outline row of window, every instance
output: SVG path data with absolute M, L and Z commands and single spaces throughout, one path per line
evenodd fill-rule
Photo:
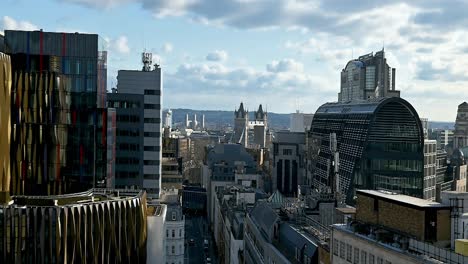
M 160 146 L 144 146 L 144 151 L 160 151 Z
M 139 174 L 139 172 L 137 171 L 117 171 L 116 174 L 116 178 L 121 179 L 131 178 L 132 179 L 138 178 Z
M 160 110 L 161 109 L 161 105 L 159 104 L 144 104 L 144 109 L 156 109 Z
M 117 115 L 117 122 L 124 122 L 139 123 L 140 121 L 140 117 L 137 115 Z
M 144 132 L 144 137 L 155 137 L 159 138 L 160 136 L 160 132 Z
M 160 165 L 160 161 L 158 160 L 144 160 L 144 165 Z
M 158 124 L 156 123 L 161 123 L 161 119 L 159 118 L 144 118 L 144 123 L 153 123 Z
M 354 251 L 352 245 L 341 241 L 340 242 L 336 239 L 334 239 L 333 244 L 333 255 L 338 256 L 343 259 L 346 259 L 349 263 L 360 264 L 392 264 L 392 262 L 384 259 L 378 256 L 376 257 L 372 254 L 358 248 L 354 246 Z
M 153 180 L 159 180 L 160 175 L 158 174 L 144 174 L 144 179 Z
M 139 164 L 139 159 L 135 158 L 125 157 L 120 157 L 116 158 L 116 163 L 119 164 Z
M 140 149 L 140 145 L 138 144 L 125 143 L 121 143 L 120 145 L 119 143 L 119 150 L 124 150 L 139 151 Z
M 178 237 L 176 235 L 176 230 L 174 229 L 168 230 L 170 229 L 166 229 L 166 237 L 169 238 L 171 233 L 171 237 L 173 238 L 183 238 L 183 230 L 182 228 L 178 230 Z M 176 212 L 172 212 L 172 220 L 176 220 Z
M 140 102 L 136 101 L 117 100 L 109 100 L 107 103 L 107 107 L 112 108 L 124 108 L 126 109 L 131 108 L 140 108 Z
M 129 130 L 121 129 L 117 129 L 116 134 L 118 136 L 124 136 L 135 137 L 139 137 L 140 133 L 140 131 L 138 130 Z
M 161 95 L 161 90 L 149 90 L 145 89 L 144 92 L 145 95 Z

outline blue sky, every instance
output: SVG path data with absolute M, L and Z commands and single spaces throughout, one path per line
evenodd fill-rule
M 301 0 L 48 0 L 1 0 L 0 5 L 0 29 L 21 29 L 28 30 L 41 28 L 46 31 L 85 32 L 98 34 L 107 40 L 109 85 L 116 84 L 117 69 L 140 69 L 140 55 L 143 50 L 151 51 L 164 70 L 164 108 L 218 109 L 232 110 L 242 101 L 252 110 L 261 103 L 267 106 L 269 111 L 289 113 L 299 109 L 305 112 L 313 112 L 326 101 L 336 101 L 339 90 L 339 73 L 351 58 L 385 48 L 389 64 L 397 69 L 396 85 L 402 96 L 415 106 L 420 116 L 439 121 L 454 121 L 458 104 L 468 100 L 468 17 L 464 14 L 468 9 L 468 2 L 460 1 L 399 1 L 383 4 L 379 1 Z

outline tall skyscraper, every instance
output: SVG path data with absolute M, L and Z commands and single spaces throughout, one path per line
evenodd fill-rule
M 338 101 L 342 102 L 358 100 L 365 100 L 373 98 L 386 97 L 400 97 L 400 92 L 395 89 L 395 78 L 396 72 L 395 68 L 391 68 L 387 63 L 384 50 L 382 50 L 374 54 L 372 53 L 361 56 L 348 62 L 346 66 L 341 72 L 341 87 L 340 92 L 338 95 Z
M 166 112 L 165 121 L 165 127 L 168 127 L 169 128 L 169 132 L 172 128 L 172 110 L 170 109 Z
M 96 34 L 60 33 L 37 31 L 17 31 L 5 30 L 5 49 L 11 58 L 13 83 L 12 87 L 11 128 L 11 194 L 30 194 L 34 195 L 55 194 L 83 191 L 94 186 L 105 187 L 107 161 L 106 157 L 107 141 L 107 111 L 104 107 L 107 75 L 106 53 L 101 39 Z
M 458 106 L 457 116 L 456 118 L 454 136 L 454 149 L 462 148 L 468 146 L 468 102 L 464 102 Z
M 144 65 L 142 71 L 134 70 L 118 70 L 118 83 L 117 88 L 119 93 L 144 95 L 144 116 L 143 114 L 144 132 L 143 146 L 143 180 L 142 188 L 146 189 L 150 197 L 159 197 L 161 185 L 161 120 L 162 112 L 161 110 L 163 85 L 162 80 L 162 71 L 158 64 L 152 67 L 152 57 L 151 53 L 143 53 L 142 57 L 142 61 Z

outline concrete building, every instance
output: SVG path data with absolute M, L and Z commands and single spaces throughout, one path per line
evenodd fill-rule
M 143 183 L 142 187 L 147 190 L 149 196 L 158 198 L 161 186 L 161 147 L 162 143 L 161 132 L 161 117 L 162 91 L 163 87 L 162 80 L 162 71 L 158 64 L 151 68 L 152 61 L 152 57 L 151 53 L 142 53 L 143 70 L 119 70 L 117 78 L 118 80 L 117 88 L 120 93 L 141 95 L 145 97 L 143 106 L 144 110 L 144 122 L 143 145 L 143 160 Z
M 304 164 L 305 154 L 304 155 L 306 137 L 304 132 L 300 132 L 278 131 L 273 142 L 273 151 L 270 153 L 273 167 L 272 172 L 273 172 L 272 179 L 272 192 L 278 190 L 283 194 L 287 196 L 297 196 L 298 192 L 298 185 L 305 184 L 305 168 Z
M 341 88 L 338 97 L 338 102 L 345 102 L 359 100 L 365 100 L 374 98 L 389 97 L 400 97 L 400 91 L 395 90 L 395 86 L 396 70 L 388 65 L 383 48 L 381 51 L 364 55 L 356 59 L 349 61 L 346 66 L 341 72 Z
M 334 189 L 338 178 L 340 193 L 345 195 L 347 204 L 354 204 L 354 189 L 381 189 L 423 198 L 423 186 L 424 138 L 420 120 L 416 111 L 408 102 L 398 97 L 389 97 L 370 100 L 341 103 L 328 103 L 321 106 L 314 115 L 311 129 L 307 136 L 307 162 L 308 178 L 315 189 Z M 336 139 L 336 152 L 331 153 L 331 139 L 334 134 Z M 338 166 L 331 166 L 331 164 L 338 164 Z
M 259 189 L 254 188 L 242 185 L 234 184 L 220 187 L 217 191 L 214 207 L 215 207 L 214 234 L 220 263 L 243 263 L 244 247 L 243 238 L 245 217 L 248 210 L 250 210 L 258 199 L 266 198 L 266 194 Z
M 173 190 L 161 190 L 160 199 L 156 200 L 152 200 L 148 207 L 148 220 L 147 263 L 165 264 L 167 263 L 182 264 L 184 263 L 185 241 L 185 218 L 182 213 L 182 209 L 177 191 L 172 189 Z
M 447 206 L 450 206 L 451 210 L 450 228 L 451 232 L 451 248 L 454 249 L 455 247 L 455 241 L 458 239 L 468 239 L 468 193 L 464 191 L 445 191 L 441 193 L 441 203 Z
M 457 116 L 456 118 L 454 134 L 454 149 L 457 149 L 462 148 L 468 146 L 468 102 L 464 102 L 458 106 Z
M 429 119 L 427 118 L 421 118 L 420 117 L 421 125 L 423 129 L 424 138 L 427 139 L 428 139 L 429 133 Z
M 50 195 L 85 191 L 93 187 L 106 187 L 107 151 L 106 107 L 107 53 L 103 48 L 103 39 L 95 34 L 67 33 L 57 33 L 53 32 L 5 30 L 4 44 L 5 49 L 11 60 L 11 94 L 15 94 L 15 101 L 11 105 L 11 140 L 10 144 L 11 166 L 11 193 L 21 195 Z
M 468 259 L 444 248 L 450 243 L 450 230 L 451 208 L 446 205 L 408 196 L 379 191 L 357 190 L 356 221 L 352 224 L 345 225 L 341 224 L 333 225 L 331 241 L 332 263 L 465 263 Z
M 424 140 L 424 180 L 423 199 L 435 201 L 436 197 L 436 185 L 437 181 L 436 177 L 437 161 L 436 157 L 437 155 L 437 150 L 436 146 L 437 144 L 436 140 Z
M 115 189 L 115 176 L 116 174 L 115 170 L 116 156 L 117 156 L 116 151 L 116 144 L 117 122 L 117 112 L 115 108 L 108 108 L 107 110 L 108 114 L 107 119 L 107 171 L 106 188 Z
M 182 189 L 183 177 L 182 173 L 183 169 L 182 166 L 183 162 L 183 158 L 180 152 L 180 144 L 184 139 L 165 137 L 163 138 L 162 159 L 162 189 L 175 189 L 179 190 Z
M 438 148 L 438 149 L 442 149 L 447 151 L 447 148 L 449 148 L 453 149 L 454 133 L 454 131 L 453 130 L 443 129 L 445 130 L 441 130 L 435 131 L 436 135 L 435 139 L 437 140 Z
M 312 124 L 313 114 L 308 114 L 302 113 L 297 110 L 296 112 L 291 114 L 290 119 L 290 132 L 305 132 L 310 130 L 311 122 Z
M 121 93 L 115 88 L 112 93 L 107 93 L 107 106 L 115 109 L 116 113 L 116 133 L 115 146 L 116 150 L 115 161 L 115 186 L 118 188 L 128 188 L 143 189 L 144 147 L 144 95 L 127 93 Z
M 245 219 L 244 230 L 244 263 L 249 264 L 276 263 L 280 264 L 299 263 L 319 263 L 319 242 L 313 235 L 310 228 L 306 223 L 302 224 L 284 211 L 276 211 L 266 202 L 257 202 L 252 210 L 250 210 Z
M 449 175 L 448 170 L 447 158 L 447 154 L 448 153 L 443 150 L 438 149 L 436 155 L 436 200 L 437 202 L 441 202 L 441 192 L 446 191 L 451 191 L 453 187 L 453 182 L 454 178 Z
M 257 166 L 253 158 L 241 144 L 217 144 L 207 152 L 206 162 L 203 166 L 203 182 L 202 187 L 207 188 L 208 206 L 208 218 L 210 223 L 213 223 L 214 219 L 214 201 L 216 198 L 216 189 L 220 186 L 224 186 L 235 183 L 236 179 L 236 173 L 256 175 L 257 170 Z
M 165 252 L 165 259 L 166 263 L 182 264 L 184 263 L 185 241 L 185 217 L 182 212 L 182 208 L 179 199 L 179 197 L 176 190 L 167 190 L 162 193 L 160 200 L 161 204 L 165 204 L 167 209 L 165 221 L 165 232 L 163 233 L 165 236 L 165 251 L 163 248 L 163 252 Z

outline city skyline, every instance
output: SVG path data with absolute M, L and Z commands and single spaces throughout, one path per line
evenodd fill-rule
M 467 4 L 458 1 L 446 7 L 434 2 L 398 2 L 386 5 L 363 2 L 346 3 L 281 1 L 235 1 L 220 1 L 215 3 L 194 1 L 151 1 L 123 0 L 91 1 L 84 0 L 64 1 L 19 1 L 5 0 L 0 6 L 4 13 L 0 14 L 0 29 L 14 29 L 97 33 L 107 40 L 109 53 L 108 88 L 116 85 L 117 69 L 141 69 L 140 54 L 145 48 L 154 55 L 164 70 L 164 108 L 182 108 L 232 110 L 241 100 L 248 105 L 264 104 L 271 112 L 292 113 L 297 109 L 312 113 L 323 103 L 337 100 L 336 95 L 340 86 L 340 73 L 348 61 L 359 56 L 385 48 L 389 64 L 397 69 L 396 89 L 401 91 L 401 97 L 413 104 L 421 117 L 436 121 L 455 121 L 457 106 L 465 100 L 468 74 L 464 71 L 467 51 L 465 22 L 462 12 Z M 50 10 L 47 16 L 35 10 Z

